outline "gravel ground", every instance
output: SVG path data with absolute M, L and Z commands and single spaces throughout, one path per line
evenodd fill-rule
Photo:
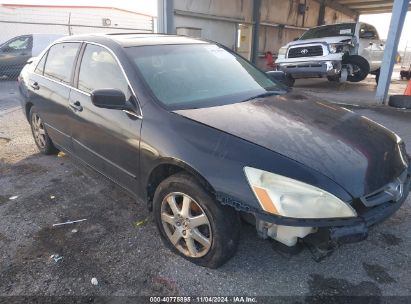
M 200 268 L 169 252 L 161 243 L 152 218 L 142 202 L 136 202 L 124 191 L 102 177 L 68 157 L 44 156 L 39 154 L 34 144 L 27 121 L 20 110 L 15 110 L 16 101 L 2 108 L 10 99 L 7 93 L 0 95 L 0 295 L 128 295 L 266 295 L 299 296 L 307 302 L 320 303 L 323 295 L 370 295 L 374 296 L 401 295 L 411 295 L 411 235 L 411 198 L 407 200 L 402 209 L 387 221 L 371 230 L 368 239 L 364 242 L 342 246 L 329 257 L 318 263 L 313 260 L 307 249 L 292 258 L 284 258 L 272 250 L 270 241 L 257 239 L 254 228 L 244 224 L 239 250 L 235 257 L 222 267 L 216 270 Z M 411 150 L 411 113 L 387 108 L 352 108 L 357 112 L 385 125 L 402 136 Z M 54 227 L 54 223 L 82 219 L 88 219 L 78 224 Z M 6 82 L 0 82 L 0 93 L 14 88 Z M 57 262 L 50 257 L 57 254 L 63 258 Z M 90 284 L 93 277 L 98 279 L 98 286 Z M 11 196 L 19 196 L 12 201 Z

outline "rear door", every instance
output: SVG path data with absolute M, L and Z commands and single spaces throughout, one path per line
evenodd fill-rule
M 381 41 L 377 31 L 374 26 L 370 25 L 368 25 L 369 31 L 374 33 L 374 36 L 372 40 L 373 45 L 372 46 L 372 71 L 377 69 L 380 68 L 383 60 L 384 51 L 385 47 L 383 41 Z
M 139 171 L 139 154 L 141 119 L 136 100 L 132 93 L 125 75 L 117 59 L 109 49 L 98 45 L 86 44 L 77 72 L 76 82 L 77 88 L 70 96 L 70 104 L 74 117 L 71 123 L 73 146 L 74 152 L 90 165 L 108 177 L 114 180 L 136 194 Z M 129 102 L 136 111 L 127 113 L 121 110 L 115 110 L 98 108 L 93 105 L 91 99 L 91 91 L 105 88 L 118 89 L 123 91 Z
M 0 49 L 0 76 L 5 75 L 13 77 L 17 76 L 19 74 L 29 58 L 32 57 L 32 53 L 33 39 L 32 35 L 26 35 L 17 37 L 5 43 Z
M 359 47 L 358 54 L 366 59 L 370 65 L 370 66 L 372 70 L 372 64 L 373 44 L 372 39 L 366 36 L 367 31 L 368 33 L 368 28 L 367 24 L 360 23 L 359 36 Z
M 57 145 L 66 149 L 71 150 L 71 144 L 70 131 L 68 123 L 68 116 L 72 114 L 69 108 L 69 100 L 74 72 L 74 68 L 77 56 L 80 49 L 80 43 L 74 43 L 69 42 L 65 43 L 59 43 L 52 46 L 40 61 L 34 72 L 31 76 L 28 85 L 33 103 L 38 109 L 40 115 L 45 123 L 48 134 Z

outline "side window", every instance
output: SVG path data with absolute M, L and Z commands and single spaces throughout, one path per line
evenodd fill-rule
M 373 39 L 377 39 L 378 40 L 379 38 L 378 33 L 374 26 L 370 25 L 368 27 L 368 31 L 372 32 L 374 36 Z
M 364 34 L 367 30 L 367 26 L 365 24 L 361 24 L 360 30 L 359 32 L 359 36 L 360 38 L 364 38 Z
M 31 50 L 32 46 L 32 37 L 30 36 L 23 36 L 15 39 L 14 39 L 4 46 L 3 49 L 4 52 L 13 52 L 22 51 Z
M 53 46 L 49 49 L 47 58 L 44 69 L 44 75 L 59 81 L 67 83 L 70 83 L 72 72 L 73 67 L 75 63 L 76 56 L 80 45 L 79 43 L 60 43 Z
M 44 72 L 44 68 L 46 60 L 48 53 L 49 52 L 46 52 L 41 59 L 37 65 L 35 69 L 35 73 L 43 75 Z
M 127 82 L 116 60 L 109 51 L 102 47 L 90 44 L 89 43 L 86 47 L 81 63 L 79 74 L 78 89 L 88 93 L 96 89 L 100 89 L 109 88 L 122 90 L 128 99 L 130 95 Z

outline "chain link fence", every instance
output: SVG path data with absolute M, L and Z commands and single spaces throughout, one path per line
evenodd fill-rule
M 93 7 L 71 7 L 16 5 L 0 5 L 0 79 L 16 79 L 27 60 L 40 54 L 42 50 L 55 40 L 63 36 L 68 35 L 95 33 L 110 33 L 119 32 L 142 33 L 155 33 L 156 21 L 155 17 L 115 8 Z

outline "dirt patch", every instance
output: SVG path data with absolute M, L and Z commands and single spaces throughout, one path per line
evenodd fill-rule
M 363 263 L 363 267 L 366 272 L 368 277 L 379 283 L 387 284 L 396 282 L 389 274 L 385 268 L 379 265 L 373 264 Z
M 8 144 L 6 143 L 10 142 L 11 139 L 9 138 L 4 137 L 0 137 L 0 144 Z
M 354 302 L 349 302 L 342 296 L 371 296 L 374 298 L 367 298 L 367 303 L 381 303 L 379 298 L 382 294 L 382 293 L 378 286 L 374 283 L 369 281 L 363 281 L 358 284 L 355 284 L 345 279 L 341 279 L 330 277 L 324 277 L 323 275 L 315 274 L 311 274 L 308 282 L 309 290 L 309 295 L 304 302 L 309 303 L 327 303 L 331 302 L 336 303 L 352 303 Z M 330 301 L 330 297 L 334 297 L 332 301 Z
M 24 163 L 20 164 L 16 164 L 18 165 L 12 164 L 8 164 L 2 167 L 0 167 L 0 174 L 3 177 L 7 175 L 11 175 L 16 176 L 16 175 L 20 176 L 27 175 L 35 173 L 43 173 L 47 171 L 46 168 L 42 167 L 41 165 L 30 163 Z
M 381 233 L 380 237 L 381 241 L 382 241 L 386 244 L 390 246 L 397 246 L 401 244 L 402 243 L 402 239 L 392 234 L 388 233 Z

